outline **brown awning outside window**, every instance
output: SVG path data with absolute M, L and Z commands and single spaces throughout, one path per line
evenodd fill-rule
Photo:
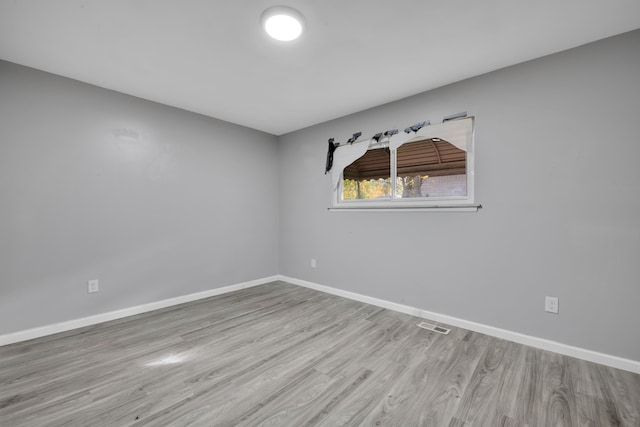
M 401 177 L 422 175 L 437 176 L 466 174 L 466 152 L 446 141 L 438 138 L 433 138 L 403 144 L 397 150 L 397 174 Z M 360 180 L 381 179 L 390 178 L 390 152 L 389 148 L 370 149 L 362 156 L 344 169 L 344 179 Z

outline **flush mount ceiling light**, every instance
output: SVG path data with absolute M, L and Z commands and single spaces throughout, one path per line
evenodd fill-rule
M 280 41 L 291 41 L 296 39 L 303 33 L 305 22 L 303 15 L 295 9 L 284 6 L 277 6 L 268 9 L 263 12 L 260 19 L 262 26 L 268 35 L 273 38 Z

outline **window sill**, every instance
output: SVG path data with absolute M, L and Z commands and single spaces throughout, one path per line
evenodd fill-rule
M 406 211 L 415 212 L 476 212 L 480 209 L 482 209 L 482 205 L 478 204 L 476 205 L 451 205 L 417 206 L 402 206 L 390 207 L 344 206 L 328 208 L 329 211 L 357 211 L 361 212 L 365 211 L 376 212 L 408 212 Z

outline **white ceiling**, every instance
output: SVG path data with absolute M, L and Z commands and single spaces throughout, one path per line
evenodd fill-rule
M 259 15 L 268 7 L 279 4 L 281 0 L 108 0 L 0 0 L 0 58 L 135 96 L 207 115 L 278 135 L 448 84 L 453 82 L 617 34 L 640 28 L 640 0 L 447 0 L 282 0 L 306 15 L 307 31 L 302 38 L 289 45 L 267 39 L 259 27 Z

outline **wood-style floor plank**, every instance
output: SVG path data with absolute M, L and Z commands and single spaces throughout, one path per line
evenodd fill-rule
M 260 286 L 0 348 L 0 426 L 342 426 L 640 426 L 640 375 L 606 367 L 456 328 L 447 336 L 416 327 L 421 319 L 281 282 Z

